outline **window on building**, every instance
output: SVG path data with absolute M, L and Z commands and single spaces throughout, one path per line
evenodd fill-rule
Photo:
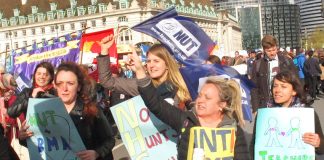
M 73 22 L 71 25 L 70 23 L 71 30 L 75 30 L 75 24 Z
M 15 42 L 15 49 L 18 49 L 19 47 L 18 42 Z
M 55 26 L 51 26 L 50 28 L 51 32 L 55 32 Z
M 6 50 L 10 50 L 10 46 L 9 43 L 6 43 Z
M 45 28 L 43 26 L 41 29 L 41 33 L 45 34 L 43 33 L 45 33 Z
M 119 38 L 119 42 L 117 43 L 122 44 L 127 44 L 131 43 L 132 39 L 132 35 L 131 37 L 132 34 L 130 29 L 128 28 L 122 28 L 120 31 Z
M 10 38 L 10 36 L 9 32 L 6 32 L 5 35 L 6 38 Z
M 36 33 L 35 28 L 33 28 L 32 30 L 31 28 L 32 34 L 33 35 L 37 34 Z
M 118 17 L 118 22 L 128 22 L 128 18 L 125 16 L 120 16 L 122 17 Z
M 82 29 L 86 29 L 87 25 L 87 23 L 85 22 L 81 22 L 81 27 Z
M 26 30 L 22 30 L 23 37 L 24 36 L 28 35 L 26 34 Z
M 60 24 L 60 30 L 63 31 L 65 30 L 64 25 L 63 23 L 61 26 Z
M 14 37 L 17 37 L 18 36 L 17 31 L 14 31 L 13 33 Z
M 94 20 L 91 21 L 92 27 L 96 27 L 96 21 Z
M 120 0 L 122 1 L 119 1 L 120 9 L 124 9 L 127 8 L 128 4 L 128 2 L 124 0 Z
M 27 45 L 27 41 L 23 41 L 23 46 L 26 47 Z

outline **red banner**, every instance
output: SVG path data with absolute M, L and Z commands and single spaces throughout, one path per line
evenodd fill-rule
M 80 44 L 80 49 L 82 52 L 82 58 L 81 60 L 82 64 L 86 64 L 90 67 L 88 67 L 89 75 L 98 81 L 97 61 L 96 58 L 101 52 L 100 41 L 105 37 L 109 35 L 114 34 L 114 32 L 113 28 L 105 30 L 91 33 L 83 34 L 82 37 Z M 111 65 L 117 65 L 118 63 L 118 59 L 117 48 L 115 43 L 113 43 L 113 44 L 108 50 L 108 51 L 110 58 Z

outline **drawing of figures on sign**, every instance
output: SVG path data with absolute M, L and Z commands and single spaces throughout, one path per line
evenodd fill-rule
M 295 117 L 290 120 L 290 127 L 291 127 L 287 133 L 287 136 L 291 136 L 291 141 L 289 147 L 292 148 L 299 148 L 303 149 L 304 148 L 303 144 L 304 144 L 301 137 L 302 137 L 302 134 L 300 128 L 300 119 L 297 117 Z
M 268 119 L 268 128 L 265 133 L 264 135 L 268 135 L 268 140 L 265 146 L 268 147 L 282 147 L 282 146 L 279 141 L 278 136 L 279 134 L 280 136 L 280 132 L 278 126 L 277 128 L 278 121 L 274 118 L 272 117 Z
M 27 122 L 29 126 L 29 130 L 35 134 L 29 139 L 27 139 L 27 142 L 30 158 L 34 160 L 54 160 L 58 159 L 63 160 L 73 160 L 77 159 L 75 153 L 79 151 L 85 150 L 85 147 L 72 120 L 66 110 L 62 102 L 59 98 L 44 99 L 36 98 L 38 99 L 30 98 L 27 111 Z
M 308 132 L 313 133 L 315 132 L 314 112 L 314 108 L 263 108 L 258 110 L 258 113 L 256 119 L 255 142 L 254 151 L 254 159 L 258 159 L 266 160 L 275 158 L 278 159 L 304 159 L 315 160 L 315 148 L 310 145 L 305 143 L 302 139 L 303 134 Z

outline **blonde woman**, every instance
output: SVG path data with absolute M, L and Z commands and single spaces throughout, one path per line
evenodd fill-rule
M 166 48 L 161 44 L 155 44 L 148 50 L 147 55 L 146 70 L 148 74 L 152 79 L 154 85 L 157 89 L 160 96 L 164 99 L 170 103 L 183 109 L 184 105 L 182 104 L 191 100 L 191 98 L 182 76 L 179 71 L 179 67 Z M 117 78 L 113 77 L 109 67 L 110 63 L 110 59 L 108 55 L 108 50 L 114 41 L 113 35 L 104 38 L 101 42 L 101 56 L 97 57 L 99 66 L 99 79 L 101 84 L 106 88 L 113 91 L 117 91 L 127 95 L 134 96 L 139 95 L 136 79 L 122 78 Z
M 189 111 L 183 111 L 162 100 L 158 93 L 157 89 L 154 86 L 152 78 L 147 76 L 144 69 L 141 65 L 138 57 L 134 52 L 131 57 L 132 63 L 130 64 L 132 69 L 136 74 L 140 94 L 149 110 L 157 116 L 160 120 L 169 125 L 178 133 L 178 159 L 187 159 L 190 130 L 193 127 L 198 126 L 214 128 L 231 127 L 236 128 L 236 136 L 234 152 L 234 159 L 243 159 L 247 160 L 250 159 L 242 127 L 244 124 L 243 116 L 241 108 L 241 92 L 238 83 L 233 80 L 222 79 L 211 77 L 204 83 L 195 102 L 195 105 L 193 109 Z

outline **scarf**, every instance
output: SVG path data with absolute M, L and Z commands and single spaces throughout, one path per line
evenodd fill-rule
M 305 104 L 301 103 L 299 98 L 298 97 L 294 97 L 292 102 L 290 103 L 289 108 L 301 108 L 305 107 Z M 267 108 L 279 107 L 283 107 L 279 104 L 275 103 L 273 99 L 271 99 L 269 103 L 268 101 Z

